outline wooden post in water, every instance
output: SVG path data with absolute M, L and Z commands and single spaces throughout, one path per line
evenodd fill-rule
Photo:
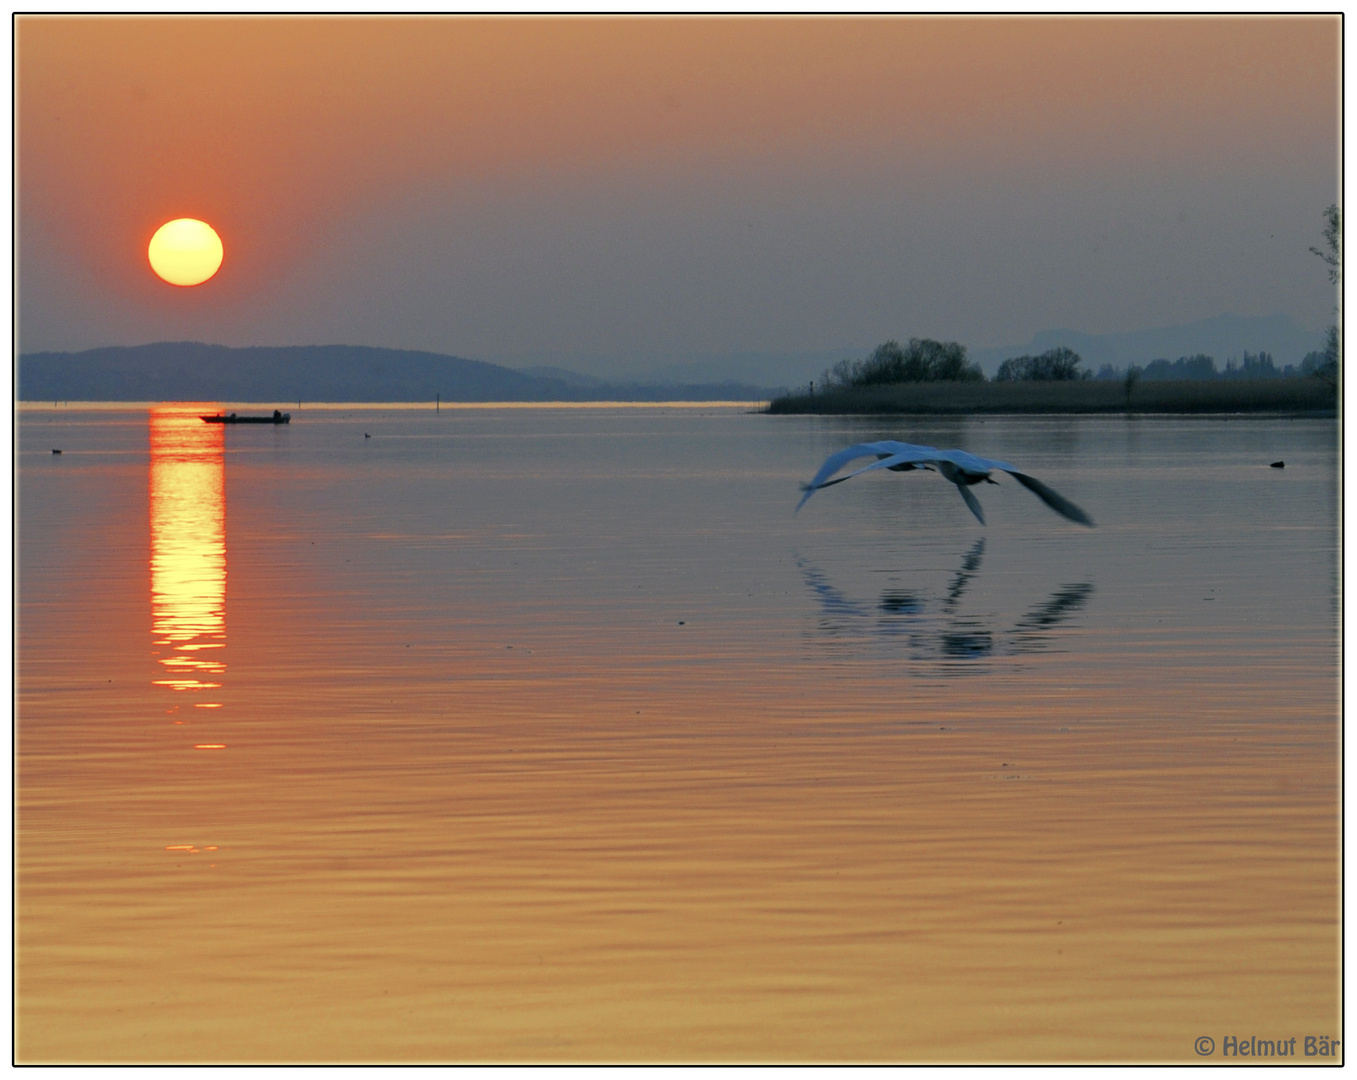
M 436 412 L 440 412 L 441 400 L 441 393 L 436 394 Z

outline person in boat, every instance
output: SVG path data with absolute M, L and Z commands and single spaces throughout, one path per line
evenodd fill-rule
M 273 413 L 273 421 L 276 423 L 281 422 L 282 416 L 280 410 L 275 409 Z

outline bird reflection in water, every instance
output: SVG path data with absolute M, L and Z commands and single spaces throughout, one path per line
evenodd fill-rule
M 149 419 L 150 457 L 149 495 L 150 513 L 150 568 L 153 653 L 161 669 L 153 684 L 193 696 L 195 707 L 216 708 L 222 703 L 204 699 L 220 688 L 224 670 L 226 562 L 223 426 L 202 423 L 197 407 L 169 406 L 151 409 Z
M 798 556 L 797 562 L 807 586 L 819 602 L 818 631 L 839 640 L 863 636 L 901 642 L 913 659 L 922 663 L 924 669 L 943 674 L 969 674 L 987 670 L 980 662 L 995 657 L 1029 654 L 1051 647 L 1054 630 L 1086 605 L 1095 590 L 1090 583 L 1065 584 L 1011 625 L 1001 627 L 998 620 L 963 614 L 963 601 L 970 586 L 979 573 L 986 544 L 982 537 L 967 551 L 940 599 L 923 592 L 894 588 L 884 590 L 875 604 L 854 599 L 832 584 L 822 570 Z

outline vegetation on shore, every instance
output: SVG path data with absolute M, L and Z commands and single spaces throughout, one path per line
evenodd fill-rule
M 968 360 L 966 347 L 957 343 L 914 338 L 905 347 L 892 340 L 879 345 L 867 359 L 859 361 L 842 360 L 823 375 L 822 384 L 825 388 L 875 387 L 906 383 L 959 382 L 978 382 L 984 380 L 983 372 Z
M 986 413 L 1225 413 L 1262 412 L 1296 414 L 1335 414 L 1338 395 L 1334 384 L 1310 375 L 1273 378 L 1151 381 L 1092 379 L 919 382 L 859 387 L 837 386 L 811 393 L 792 394 L 773 400 L 765 411 L 772 414 L 959 414 Z
M 905 348 L 893 341 L 880 345 L 865 361 L 843 361 L 801 393 L 788 394 L 771 402 L 766 412 L 781 414 L 804 413 L 1231 413 L 1236 412 L 1323 413 L 1337 410 L 1337 346 L 1307 356 L 1299 369 L 1291 365 L 1279 370 L 1268 353 L 1245 354 L 1242 366 L 1232 360 L 1219 372 L 1212 357 L 1203 355 L 1130 366 L 1124 371 L 1105 365 L 1097 376 L 1080 368 L 1083 359 L 1069 348 L 1056 348 L 1040 355 L 1006 359 L 991 382 L 967 359 L 964 345 L 913 338 Z

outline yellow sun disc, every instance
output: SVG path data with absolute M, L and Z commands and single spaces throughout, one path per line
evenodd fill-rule
M 166 223 L 159 228 L 150 241 L 148 255 L 151 266 L 157 275 L 167 282 L 179 286 L 193 286 L 205 282 L 216 273 L 223 260 L 223 245 L 217 233 L 207 223 L 191 218 L 179 218 Z

